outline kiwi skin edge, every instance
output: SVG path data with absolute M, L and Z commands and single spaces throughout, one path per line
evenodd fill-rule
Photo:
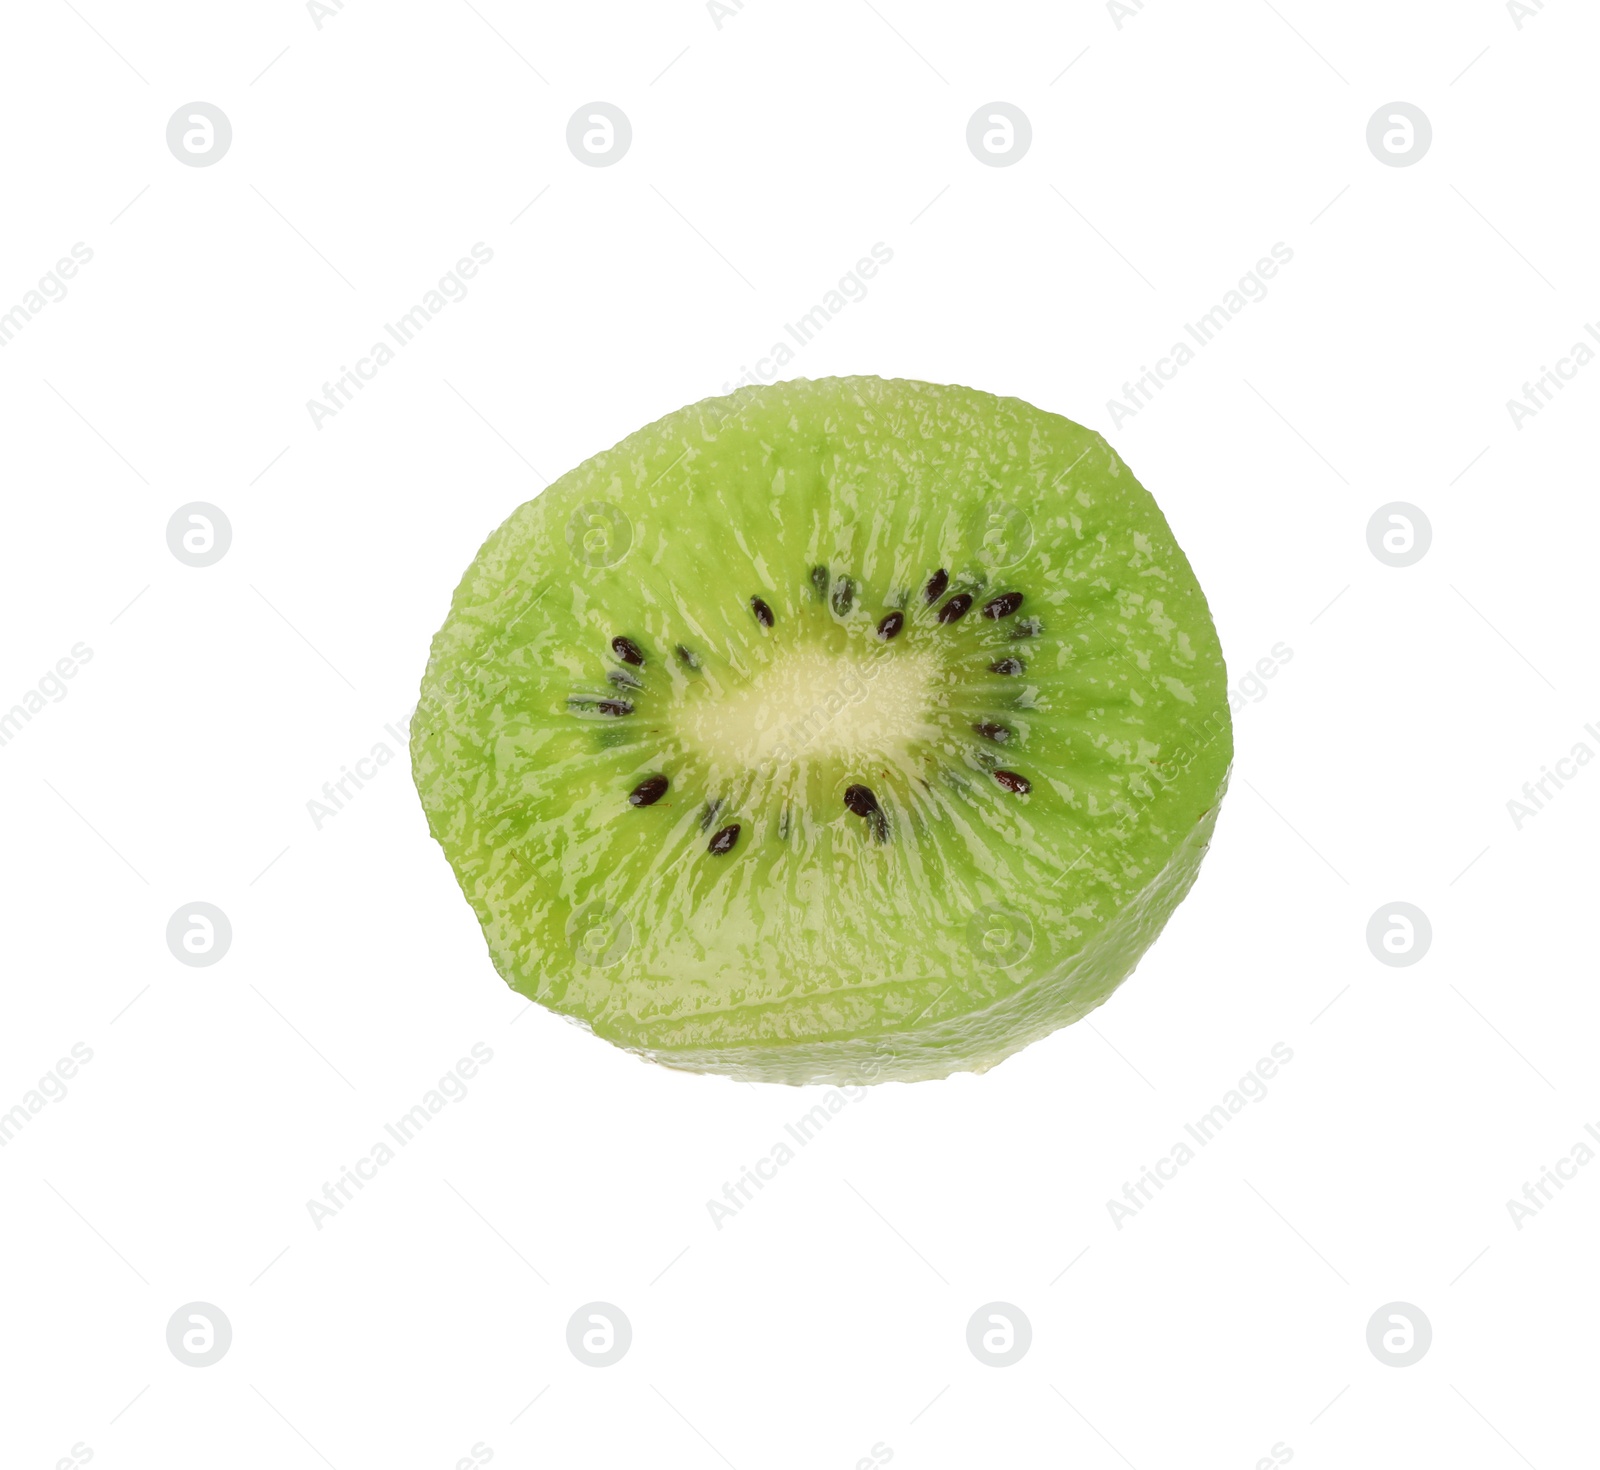
M 1050 1034 L 1083 1018 L 1103 1004 L 1132 972 L 1196 880 L 1218 817 L 1218 803 L 1204 814 L 1155 881 L 1120 913 L 1094 944 L 1068 959 L 1057 975 L 1006 998 L 985 1012 L 965 1014 L 921 1031 L 843 1038 L 814 1045 L 669 1050 L 627 1047 L 642 1058 L 681 1071 L 727 1075 L 741 1081 L 807 1084 L 864 1085 L 886 1081 L 938 1080 L 963 1070 L 979 1074 Z

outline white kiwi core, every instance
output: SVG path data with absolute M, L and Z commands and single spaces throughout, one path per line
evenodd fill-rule
M 931 719 L 938 702 L 942 668 L 936 653 L 879 643 L 865 650 L 834 651 L 804 644 L 785 648 L 746 681 L 693 701 L 677 716 L 680 736 L 716 766 L 753 770 L 805 760 L 840 760 L 860 764 L 896 759 L 915 743 L 936 733 Z

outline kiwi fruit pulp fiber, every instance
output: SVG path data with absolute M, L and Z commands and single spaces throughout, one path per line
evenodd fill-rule
M 414 777 L 428 820 L 481 924 L 494 965 L 514 989 L 620 1046 L 672 1067 L 787 1083 L 913 1080 L 984 1068 L 1097 1007 L 1130 972 L 1194 881 L 1226 786 L 1233 746 L 1223 656 L 1202 591 L 1155 502 L 1099 434 L 1020 401 L 953 386 L 855 376 L 748 388 L 674 412 L 562 476 L 494 531 L 463 578 L 432 649 L 411 734 Z

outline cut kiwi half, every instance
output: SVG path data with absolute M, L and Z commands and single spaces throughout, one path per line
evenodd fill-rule
M 986 1067 L 1099 1006 L 1134 967 L 1195 879 L 1225 788 L 1233 750 L 1224 661 L 1203 593 L 1156 503 L 1099 434 L 1015 399 L 918 382 L 849 377 L 751 388 L 681 409 L 574 469 L 512 514 L 479 551 L 433 644 L 411 733 L 414 776 L 428 820 L 482 926 L 494 965 L 514 989 L 620 1046 L 672 1067 L 790 1083 L 932 1078 Z

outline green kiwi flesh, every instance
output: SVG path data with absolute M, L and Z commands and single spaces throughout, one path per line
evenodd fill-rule
M 413 772 L 428 820 L 482 926 L 494 965 L 514 989 L 618 1045 L 673 1067 L 791 1083 L 920 1079 L 985 1068 L 1100 1005 L 1136 965 L 1196 877 L 1226 785 L 1233 747 L 1223 657 L 1202 591 L 1155 502 L 1099 434 L 1012 398 L 916 382 L 849 377 L 751 388 L 672 413 L 574 469 L 512 514 L 478 552 L 434 641 L 412 730 Z

